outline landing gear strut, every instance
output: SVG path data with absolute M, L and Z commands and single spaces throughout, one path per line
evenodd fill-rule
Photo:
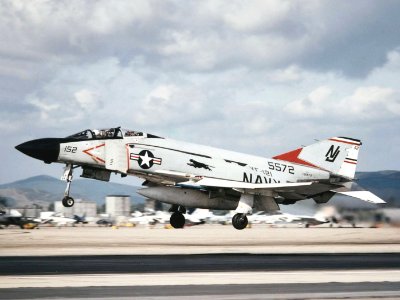
M 61 179 L 65 181 L 67 181 L 67 186 L 64 193 L 64 198 L 62 199 L 62 203 L 64 207 L 72 207 L 74 204 L 74 200 L 73 198 L 69 196 L 70 191 L 70 187 L 72 182 L 73 175 L 72 177 L 74 167 L 73 166 L 72 164 L 67 164 L 66 168 L 65 169 L 64 174 Z
M 232 224 L 235 229 L 241 230 L 245 228 L 248 224 L 248 220 L 246 214 L 238 213 L 234 215 L 232 219 Z
M 242 194 L 240 198 L 236 212 L 232 219 L 232 224 L 235 229 L 241 230 L 247 227 L 248 223 L 247 214 L 251 213 L 254 202 L 254 195 L 250 194 Z
M 185 217 L 182 215 L 187 212 L 186 211 L 185 207 L 176 205 L 172 205 L 172 206 L 169 211 L 172 212 L 173 212 L 170 218 L 170 222 L 171 226 L 177 229 L 182 228 L 184 227 L 185 223 Z

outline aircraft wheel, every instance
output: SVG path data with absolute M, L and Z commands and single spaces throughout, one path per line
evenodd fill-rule
M 182 213 L 178 212 L 174 212 L 171 216 L 170 219 L 170 223 L 172 227 L 177 228 L 183 228 L 185 223 L 185 218 Z
M 232 219 L 232 224 L 235 229 L 241 230 L 245 228 L 248 224 L 248 220 L 246 215 L 245 214 L 241 214 L 237 213 L 239 214 L 235 214 Z
M 67 196 L 62 199 L 62 203 L 64 207 L 72 207 L 74 204 L 74 199 L 71 197 Z

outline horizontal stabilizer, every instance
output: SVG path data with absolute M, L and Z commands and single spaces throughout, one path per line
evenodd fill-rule
M 348 192 L 338 192 L 336 193 L 341 194 L 362 200 L 368 202 L 378 204 L 386 203 L 386 202 L 374 194 L 368 191 L 350 191 Z

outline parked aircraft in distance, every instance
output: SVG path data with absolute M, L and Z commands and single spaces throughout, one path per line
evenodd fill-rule
M 144 212 L 136 211 L 131 214 L 132 217 L 128 220 L 131 223 L 137 225 L 154 225 L 158 223 L 163 224 L 169 222 L 169 218 L 170 216 L 168 212 L 162 211 L 147 210 Z
M 29 218 L 24 217 L 21 213 L 14 209 L 12 209 L 7 213 L 6 211 L 0 210 L 0 229 L 2 225 L 7 227 L 11 225 L 19 226 L 22 229 L 32 229 L 37 227 L 39 223 Z
M 40 218 L 36 219 L 36 221 L 41 223 L 42 224 L 51 224 L 58 227 L 70 225 L 72 226 L 78 222 L 75 218 L 70 218 L 66 217 L 62 214 L 51 211 L 40 212 Z
M 325 203 L 338 193 L 350 196 L 374 203 L 384 203 L 384 201 L 368 191 L 350 191 L 351 182 L 354 178 L 361 141 L 356 139 L 341 137 L 334 137 L 276 156 L 271 159 L 173 140 L 137 131 L 125 130 L 119 127 L 101 130 L 88 129 L 64 138 L 45 138 L 28 141 L 15 147 L 25 154 L 48 163 L 57 162 L 67 164 L 62 179 L 68 182 L 62 204 L 67 207 L 73 206 L 74 200 L 69 196 L 73 170 L 78 167 L 83 167 L 81 177 L 109 181 L 111 172 L 119 173 L 123 176 L 133 175 L 144 179 L 143 185 L 148 187 L 137 191 L 143 196 L 171 204 L 170 224 L 176 228 L 182 228 L 185 222 L 186 207 L 211 209 L 232 210 L 236 212 L 232 219 L 233 226 L 237 229 L 244 229 L 248 223 L 247 215 L 251 213 L 253 208 L 269 212 L 279 211 L 279 205 L 291 204 L 302 200 L 312 198 L 318 203 Z
M 90 223 L 86 220 L 86 213 L 81 216 L 77 215 L 74 215 L 73 219 L 76 221 L 76 224 L 86 224 Z
M 138 225 L 147 225 L 164 224 L 169 223 L 170 219 L 170 214 L 164 211 L 148 210 L 144 212 L 136 211 L 131 214 L 132 216 L 128 221 L 133 224 Z M 209 210 L 203 209 L 196 209 L 190 213 L 188 212 L 184 214 L 185 218 L 185 225 L 196 225 L 205 224 L 207 219 L 213 215 Z
M 109 227 L 113 226 L 114 223 L 112 223 L 114 222 L 108 219 L 100 219 L 96 221 L 96 223 L 98 226 L 102 226 Z
M 249 217 L 249 221 L 253 224 L 258 224 L 262 223 L 267 224 L 278 224 L 293 223 L 304 224 L 305 227 L 309 227 L 311 225 L 318 225 L 331 222 L 323 216 L 316 215 L 312 216 L 304 215 L 295 215 L 287 213 L 280 213 L 272 214 L 262 211 L 260 211 L 250 216 Z

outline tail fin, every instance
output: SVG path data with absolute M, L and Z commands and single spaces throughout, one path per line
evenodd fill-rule
M 320 141 L 312 145 L 301 148 L 273 157 L 275 159 L 286 161 L 325 170 L 337 175 L 352 179 L 354 178 L 359 150 L 362 144 L 360 140 L 343 137 L 334 137 L 329 139 Z

